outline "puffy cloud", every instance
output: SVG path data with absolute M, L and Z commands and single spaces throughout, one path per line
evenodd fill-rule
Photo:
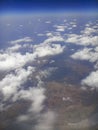
M 81 33 L 86 35 L 90 35 L 96 32 L 96 29 L 90 27 L 86 27 L 82 32 L 81 30 Z
M 44 41 L 44 42 L 37 45 L 27 44 L 17 44 L 20 42 L 24 40 L 25 39 L 28 41 L 29 41 L 28 38 L 26 38 L 22 39 L 11 42 L 12 43 L 17 43 L 15 44 L 14 44 L 6 49 L 5 52 L 3 49 L 2 52 L 0 54 L 0 71 L 2 71 L 13 70 L 13 69 L 25 66 L 28 63 L 33 62 L 36 58 L 41 57 L 43 57 L 51 55 L 56 55 L 62 53 L 64 50 L 65 46 L 61 46 L 60 44 L 55 44 L 52 42 L 64 41 L 64 39 L 62 37 L 58 36 L 59 37 L 55 36 L 51 36 L 53 37 L 50 37 Z M 25 49 L 23 50 L 27 49 L 27 47 L 29 52 L 25 52 L 22 54 L 18 51 L 21 49 Z
M 85 48 L 83 50 L 79 50 L 75 53 L 72 55 L 70 56 L 74 59 L 85 60 L 89 60 L 91 54 L 90 50 L 93 50 L 90 48 L 91 49 Z
M 73 21 L 69 23 L 69 26 L 73 28 L 76 27 L 77 27 L 77 25 L 76 21 Z
M 64 20 L 64 23 L 60 25 L 54 25 L 53 27 L 57 28 L 56 29 L 56 31 L 60 32 L 64 32 L 66 30 L 71 30 L 76 27 L 77 27 L 77 25 L 76 21 L 66 22 L 66 20 Z
M 97 34 L 98 36 L 98 31 L 97 30 L 98 26 L 94 25 L 90 26 L 92 27 L 86 26 L 85 26 L 84 30 L 82 30 L 81 29 L 80 34 L 67 34 L 67 38 L 65 40 L 66 42 L 73 43 L 77 45 L 90 46 L 88 45 L 97 46 L 98 44 L 98 38 Z M 74 23 L 73 26 L 75 25 Z M 87 25 L 89 25 L 88 23 Z
M 68 39 L 67 37 L 66 42 L 73 43 L 77 45 L 90 46 L 88 45 L 97 46 L 98 44 L 98 36 L 89 36 L 83 35 L 85 36 L 81 35 L 73 34 L 68 34 Z
M 96 70 L 95 72 L 95 70 L 91 72 L 88 76 L 81 81 L 82 85 L 86 85 L 92 87 L 90 88 L 94 87 L 98 87 L 98 38 L 97 34 L 98 32 L 96 28 L 98 28 L 98 27 L 94 25 L 94 26 L 91 27 L 91 26 L 90 22 L 88 25 L 87 23 L 85 29 L 81 31 L 81 34 L 77 35 L 79 34 L 69 34 L 67 40 L 67 42 L 74 43 L 74 44 L 83 46 L 84 48 L 80 50 L 76 50 L 78 51 L 71 55 L 71 58 L 81 60 L 86 60 L 90 62 L 93 62 L 94 63 L 94 67 Z M 90 48 L 86 46 L 89 46 L 90 44 Z
M 30 115 L 26 114 L 28 115 L 24 114 L 26 115 L 21 115 L 17 117 L 17 121 L 20 122 L 22 122 L 29 121 L 30 117 Z
M 72 27 L 76 27 L 78 26 L 74 24 L 73 26 L 72 24 Z
M 90 48 L 85 48 L 82 50 L 78 51 L 71 56 L 73 59 L 83 60 L 87 60 L 87 61 L 95 63 L 94 64 L 94 68 L 95 66 L 96 71 L 91 72 L 88 76 L 81 81 L 82 85 L 86 85 L 92 87 L 93 88 L 94 87 L 98 87 L 98 55 L 97 48 L 94 49 Z M 97 51 L 94 51 L 95 50 Z
M 41 57 L 56 55 L 62 53 L 64 50 L 65 46 L 60 46 L 62 45 L 54 43 L 52 42 L 64 41 L 64 39 L 60 36 L 56 36 L 52 35 L 52 36 L 45 40 L 44 42 L 37 45 L 28 44 L 24 42 L 31 42 L 30 41 L 30 39 L 28 38 L 19 39 L 14 41 L 11 41 L 11 46 L 6 49 L 7 50 L 2 50 L 0 53 L 0 72 L 3 71 L 7 72 L 6 73 L 2 78 L 0 82 L 0 95 L 1 101 L 0 105 L 1 111 L 8 108 L 9 106 L 10 108 L 12 104 L 19 100 L 26 100 L 28 103 L 30 100 L 30 104 L 29 108 L 27 108 L 26 114 L 16 117 L 18 122 L 26 123 L 28 127 L 28 122 L 33 120 L 34 116 L 38 122 L 36 126 L 35 127 L 36 130 L 45 130 L 52 130 L 55 118 L 55 116 L 54 112 L 48 111 L 47 113 L 46 111 L 41 114 L 41 112 L 44 108 L 44 102 L 46 98 L 45 92 L 45 88 L 43 87 L 44 83 L 43 83 L 42 79 L 45 78 L 51 74 L 56 68 L 47 68 L 49 69 L 42 71 L 43 70 L 39 70 L 39 73 L 34 76 L 36 77 L 34 77 L 37 83 L 37 85 L 33 86 L 26 86 L 28 85 L 27 81 L 31 82 L 30 79 L 34 73 L 35 73 L 37 68 L 35 67 L 31 67 L 29 63 L 31 63 L 37 59 L 37 60 Z M 10 105 L 6 103 L 10 101 Z M 18 44 L 22 42 L 25 44 Z M 21 50 L 24 50 L 22 54 Z M 34 125 L 30 125 L 30 129 L 32 126 Z
M 44 92 L 45 94 L 45 89 L 41 87 L 40 88 L 38 87 L 31 87 L 33 88 L 29 88 L 28 90 L 22 90 L 18 93 L 17 97 L 18 95 L 18 99 L 23 99 L 32 101 L 31 105 L 28 111 L 31 112 L 37 113 L 41 112 L 41 109 L 42 111 L 44 106 L 43 103 L 46 98 Z
M 45 34 L 47 35 L 45 36 L 52 37 L 53 35 L 53 34 L 49 32 Z
M 8 52 L 15 52 L 19 50 L 19 49 L 23 47 L 19 44 L 15 44 L 15 45 L 8 48 L 7 49 Z
M 34 55 L 31 53 L 27 53 L 23 55 L 22 54 L 18 52 L 19 53 L 7 53 L 9 52 L 1 54 L 0 55 L 0 71 L 3 71 L 12 70 L 16 68 L 22 67 L 23 66 L 29 62 L 33 61 L 34 59 Z
M 45 78 L 49 77 L 53 71 L 54 71 L 58 68 L 56 67 L 48 67 L 48 68 L 39 72 L 40 77 Z
M 11 44 L 15 44 L 24 42 L 24 43 L 28 42 L 32 42 L 34 40 L 29 37 L 25 37 L 17 40 L 10 41 Z
M 94 62 L 98 60 L 98 52 L 94 52 L 92 48 L 85 48 L 81 50 L 79 50 L 75 53 L 72 55 L 70 56 L 74 59 L 85 60 L 91 61 L 89 62 Z
M 38 56 L 38 57 L 42 57 L 50 55 L 54 55 L 59 54 L 63 52 L 65 47 L 60 45 L 61 44 L 48 44 L 46 43 L 51 41 L 49 40 L 50 41 L 45 41 L 45 43 L 44 44 L 36 45 L 34 47 L 34 54 Z M 55 41 L 55 40 L 54 39 L 54 41 Z
M 3 99 L 2 100 L 6 101 L 11 97 L 15 95 L 18 91 L 20 88 L 21 90 L 21 85 L 25 83 L 27 80 L 29 75 L 30 76 L 32 73 L 33 70 L 34 72 L 34 68 L 33 68 L 29 66 L 27 69 L 27 70 L 22 68 L 18 69 L 16 69 L 14 73 L 7 74 L 0 82 L 0 91 L 2 94 L 3 95 Z
M 56 117 L 55 113 L 51 111 L 47 111 L 49 112 L 45 112 L 45 113 L 41 115 L 40 119 L 38 120 L 38 124 L 36 125 L 35 130 L 54 130 L 55 117 Z
M 51 33 L 47 33 L 46 35 L 50 37 L 47 39 L 42 43 L 38 45 L 34 45 L 33 49 L 34 53 L 34 55 L 37 55 L 38 57 L 42 57 L 50 55 L 56 55 L 62 53 L 64 50 L 65 46 L 61 46 L 60 44 L 54 44 L 55 41 L 55 43 L 58 42 L 64 42 L 64 39 L 59 35 L 55 34 L 55 35 Z
M 94 49 L 97 53 L 98 51 L 98 47 L 95 47 Z
M 56 31 L 62 32 L 65 31 L 66 26 L 58 25 L 59 26 L 54 26 L 56 27 Z
M 44 41 L 44 44 L 47 44 L 55 42 L 64 42 L 64 38 L 59 35 L 55 36 L 50 37 Z
M 98 88 L 98 70 L 95 71 L 90 73 L 89 76 L 88 76 L 84 79 L 82 80 L 82 84 L 85 85 L 92 87 Z
M 96 69 L 98 69 L 98 59 L 94 67 Z

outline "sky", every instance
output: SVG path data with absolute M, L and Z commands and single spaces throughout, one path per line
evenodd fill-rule
M 98 0 L 0 0 L 0 9 L 1 13 L 3 11 L 7 12 L 5 11 L 24 11 L 22 12 L 27 11 L 27 12 L 30 11 L 40 11 L 38 12 L 43 11 L 95 11 L 95 13 L 98 9 L 97 10 L 98 6 Z

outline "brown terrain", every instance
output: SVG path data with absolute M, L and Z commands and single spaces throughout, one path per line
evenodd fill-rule
M 58 114 L 58 118 L 56 124 L 56 130 L 92 130 L 92 128 L 93 126 L 93 130 L 97 130 L 98 128 L 98 114 L 95 113 L 98 113 L 98 109 L 96 112 L 96 108 L 98 107 L 96 104 L 98 104 L 97 98 L 98 100 L 98 92 L 97 94 L 96 90 L 92 91 L 88 90 L 82 90 L 80 87 L 71 85 L 63 84 L 55 82 L 50 82 L 48 83 L 47 84 L 47 107 L 53 110 Z
M 47 98 L 45 102 L 46 110 L 49 109 L 57 113 L 57 119 L 55 123 L 54 130 L 98 130 L 98 104 L 98 91 L 95 90 L 97 89 L 91 90 L 89 88 L 85 89 L 81 89 L 81 85 L 77 84 L 71 84 L 71 81 L 77 81 L 78 77 L 81 77 L 87 74 L 91 71 L 91 67 L 88 67 L 88 65 L 85 65 L 68 60 L 63 64 L 59 61 L 57 65 L 59 69 L 63 68 L 63 72 L 66 67 L 70 72 L 69 77 L 66 73 L 64 76 L 60 81 L 54 80 L 53 79 L 49 80 L 49 81 L 43 78 L 44 82 L 45 82 L 46 96 Z M 16 127 L 11 126 L 11 123 L 15 121 L 16 117 L 17 117 L 21 114 L 25 114 L 30 105 L 30 102 L 28 101 L 16 101 L 18 102 L 12 104 L 6 111 L 0 112 L 0 130 L 17 130 L 18 128 L 19 127 L 14 128 Z M 49 64 L 48 61 L 49 60 L 42 60 L 41 58 L 39 65 L 38 63 L 34 63 L 35 67 L 37 65 L 38 70 L 32 74 L 30 84 L 32 86 L 37 84 L 36 78 L 34 78 L 38 75 L 40 75 L 40 70 Z M 56 74 L 54 75 L 55 77 L 57 72 L 53 72 Z M 56 65 L 55 63 L 54 68 Z M 21 130 L 23 129 L 18 129 Z

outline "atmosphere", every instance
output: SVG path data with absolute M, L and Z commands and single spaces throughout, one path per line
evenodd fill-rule
M 43 11 L 41 12 L 46 11 L 91 11 L 89 10 L 93 11 L 97 11 L 98 5 L 98 0 L 1 0 L 0 3 L 0 9 L 2 13 L 2 11 L 4 12 L 11 11 L 9 12 L 14 11 L 26 11 L 24 12 L 33 11 L 38 11 L 36 12 L 40 11 L 38 12 Z

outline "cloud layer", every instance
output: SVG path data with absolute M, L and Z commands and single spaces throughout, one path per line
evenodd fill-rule
M 98 30 L 97 32 L 98 26 L 96 25 L 92 25 L 94 26 L 90 27 L 91 25 L 90 24 L 86 24 L 86 28 L 85 26 L 84 30 L 82 30 L 80 35 L 76 34 L 74 34 L 68 35 L 68 37 L 66 41 L 70 43 L 76 44 L 77 45 L 81 45 L 82 47 L 83 48 L 78 50 L 73 54 L 71 55 L 71 59 L 72 58 L 76 60 L 85 60 L 90 62 L 94 64 L 94 71 L 89 74 L 86 78 L 81 81 L 82 85 L 86 85 L 91 87 L 98 88 L 98 81 L 97 83 L 98 79 Z
M 46 112 L 41 113 L 44 109 L 45 107 L 44 102 L 46 99 L 45 92 L 44 83 L 42 79 L 48 77 L 56 68 L 51 67 L 46 70 L 39 70 L 39 72 L 37 72 L 38 70 L 37 66 L 33 65 L 34 63 L 39 61 L 40 64 L 40 58 L 46 59 L 45 58 L 46 56 L 50 56 L 57 55 L 64 52 L 65 46 L 60 46 L 62 45 L 55 43 L 61 41 L 59 42 L 64 41 L 62 37 L 54 36 L 52 34 L 51 38 L 50 36 L 42 43 L 35 45 L 32 44 L 33 40 L 29 37 L 26 37 L 12 41 L 9 42 L 10 46 L 4 50 L 0 50 L 0 73 L 3 73 L 3 76 L 1 76 L 0 85 L 0 100 L 1 98 L 0 107 L 0 111 L 6 110 L 7 109 L 11 107 L 15 102 L 23 100 L 30 102 L 30 105 L 28 109 L 25 114 L 23 114 L 17 117 L 17 122 L 21 122 L 23 123 L 27 121 L 28 122 L 32 121 L 33 123 L 34 117 L 37 121 L 37 125 L 36 123 L 35 128 L 33 128 L 33 124 L 29 127 L 32 127 L 31 130 L 52 130 L 55 118 L 55 115 L 53 111 L 49 110 L 45 111 Z M 36 85 L 34 86 L 30 84 L 29 86 L 28 82 L 32 82 L 32 75 L 36 81 Z M 11 102 L 8 105 L 7 102 Z
M 34 43 L 33 38 L 29 37 L 25 37 L 7 42 L 9 43 L 9 47 L 5 49 L 1 49 L 0 52 L 0 107 L 0 111 L 6 110 L 11 107 L 15 103 L 19 101 L 25 101 L 30 103 L 30 104 L 27 109 L 24 113 L 16 117 L 16 121 L 21 124 L 26 124 L 27 126 L 30 125 L 29 130 L 54 130 L 54 126 L 57 114 L 55 112 L 46 108 L 45 103 L 46 98 L 47 100 L 46 94 L 46 90 L 45 86 L 44 79 L 51 75 L 57 68 L 58 67 L 48 67 L 48 69 L 45 69 L 41 70 L 39 66 L 43 65 L 43 61 L 47 61 L 49 56 L 49 58 L 53 56 L 58 55 L 64 52 L 69 46 L 73 45 L 77 46 L 77 44 L 80 48 L 79 49 L 73 48 L 71 48 L 72 52 L 70 56 L 72 59 L 77 60 L 85 60 L 90 62 L 95 65 L 94 66 L 94 70 L 86 77 L 85 76 L 81 82 L 82 86 L 88 86 L 92 88 L 98 88 L 98 36 L 98 32 L 96 28 L 98 28 L 96 24 L 94 25 L 90 23 L 85 24 L 84 28 L 78 33 L 74 33 L 74 30 L 77 30 L 78 25 L 76 21 L 76 19 L 74 19 L 70 22 L 65 19 L 62 24 L 53 25 L 53 29 L 55 29 L 55 31 L 48 31 L 37 34 L 37 37 L 41 36 L 45 36 L 46 38 L 42 42 L 38 44 Z M 51 25 L 52 21 L 47 21 L 45 22 L 44 22 L 47 26 Z M 56 62 L 53 60 L 51 60 L 50 64 Z M 21 24 L 20 27 L 24 27 Z M 40 18 L 38 21 L 41 22 Z M 70 51 L 69 49 L 67 52 Z

